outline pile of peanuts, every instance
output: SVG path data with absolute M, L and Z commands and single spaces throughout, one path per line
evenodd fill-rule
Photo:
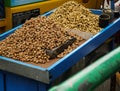
M 75 35 L 71 34 L 70 34 L 62 28 L 57 25 L 51 20 L 47 19 L 46 17 L 38 16 L 38 17 L 30 19 L 31 20 L 26 21 L 24 25 L 8 37 L 2 41 L 0 43 L 0 55 L 4 56 L 18 60 L 25 62 L 42 63 L 42 64 L 50 61 L 49 58 L 50 57 L 46 54 L 46 50 L 48 49 L 50 50 L 54 48 L 59 46 L 69 39 L 74 36 L 75 38 L 76 36 L 77 40 L 73 46 L 77 47 L 79 45 L 75 45 L 77 44 L 83 39 Z M 69 47 L 67 51 L 64 52 L 64 55 L 62 54 L 57 57 L 62 57 L 66 54 L 72 51 L 74 49 L 71 47 Z
M 72 29 L 80 30 L 81 31 L 90 32 L 94 34 L 98 33 L 101 29 L 99 26 L 99 22 L 98 18 L 99 19 L 98 15 L 92 14 L 91 11 L 80 4 L 74 1 L 70 1 L 65 3 L 64 4 L 56 9 L 54 13 L 53 13 L 49 16 L 47 17 L 51 19 L 61 26 L 65 28 Z
M 74 36 L 77 40 L 63 52 L 56 57 L 61 58 L 63 57 L 74 49 L 79 46 L 80 43 L 83 39 L 80 37 L 74 34 L 69 33 L 65 30 L 71 29 L 75 29 L 83 31 L 87 31 L 92 33 L 95 34 L 101 30 L 98 26 L 98 16 L 93 14 L 87 9 L 81 5 L 73 1 L 68 1 L 70 2 L 67 2 L 58 8 L 54 13 L 47 17 L 39 16 L 35 18 L 31 18 L 31 19 L 26 21 L 21 28 L 18 29 L 12 34 L 5 39 L 1 41 L 0 42 L 0 55 L 25 62 L 29 62 L 45 64 L 45 63 L 50 61 L 50 57 L 46 54 L 46 50 L 51 50 L 54 48 L 59 46 L 64 43 L 69 39 Z

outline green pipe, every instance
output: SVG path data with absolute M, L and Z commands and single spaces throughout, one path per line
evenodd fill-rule
M 49 91 L 92 91 L 99 85 L 112 75 L 116 73 L 118 70 L 119 72 L 120 66 L 120 47 L 119 47 L 103 57 L 99 59 L 95 62 L 89 66 L 84 69 L 80 72 L 75 75 L 66 81 L 61 84 L 50 89 Z

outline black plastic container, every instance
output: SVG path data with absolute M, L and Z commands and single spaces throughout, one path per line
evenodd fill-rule
M 109 25 L 110 17 L 108 14 L 103 14 L 99 16 L 99 27 L 104 28 Z
M 120 16 L 120 15 L 119 11 L 114 11 L 114 18 L 119 18 Z

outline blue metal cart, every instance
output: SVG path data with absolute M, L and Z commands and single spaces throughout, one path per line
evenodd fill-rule
M 116 20 L 107 27 L 102 30 L 94 36 L 92 37 L 74 50 L 70 53 L 61 59 L 57 61 L 57 62 L 46 68 L 43 68 L 39 66 L 34 65 L 19 61 L 4 57 L 0 56 L 0 91 L 47 91 L 50 86 L 51 83 L 57 78 L 65 72 L 76 63 L 85 56 L 94 50 L 118 31 L 120 30 L 120 18 Z M 0 40 L 2 40 L 4 39 L 11 34 L 17 29 L 23 25 L 21 25 L 17 27 L 4 33 L 0 35 Z M 93 13 L 97 14 L 101 14 L 101 11 L 99 10 L 92 10 Z M 52 13 L 54 10 L 51 11 L 45 14 L 46 16 Z

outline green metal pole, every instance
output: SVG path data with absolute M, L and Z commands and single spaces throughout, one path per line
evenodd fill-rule
M 116 73 L 118 70 L 119 72 L 120 66 L 120 47 L 119 47 L 103 57 L 99 59 L 95 62 L 89 66 L 87 67 L 83 70 L 72 77 L 66 81 L 59 85 L 54 87 L 48 91 L 92 91 L 99 85 L 108 78 L 112 75 Z

